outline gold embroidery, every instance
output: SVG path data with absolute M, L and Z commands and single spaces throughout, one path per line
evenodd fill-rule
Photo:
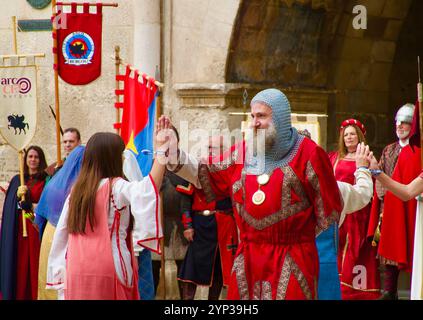
M 233 184 L 232 189 L 232 193 L 233 195 L 241 189 L 243 185 L 242 184 L 242 179 L 241 179 L 237 181 Z
M 238 149 L 237 149 L 232 152 L 231 156 L 226 159 L 223 160 L 223 161 L 211 164 L 209 167 L 210 172 L 216 172 L 220 171 L 225 170 L 234 164 L 235 164 L 238 158 Z
M 306 168 L 306 173 L 307 177 L 315 192 L 315 208 L 317 211 L 317 224 L 316 233 L 319 234 L 327 229 L 334 222 L 339 222 L 339 213 L 334 210 L 329 217 L 325 217 L 325 213 L 322 195 L 321 194 L 321 190 L 318 178 L 316 173 L 311 164 L 308 160 Z
M 248 284 L 246 276 L 245 267 L 244 255 L 242 254 L 241 254 L 235 258 L 232 270 L 232 273 L 235 272 L 237 281 L 240 300 L 249 300 L 249 295 Z
M 298 266 L 289 254 L 286 254 L 285 259 L 283 264 L 277 290 L 276 300 L 282 300 L 286 299 L 286 294 L 291 274 L 293 274 L 297 281 L 307 300 L 312 300 L 312 294 L 306 279 L 304 275 Z
M 330 216 L 326 218 L 327 220 L 328 225 L 326 229 L 322 229 L 321 226 L 317 225 L 316 226 L 316 237 L 318 237 L 321 233 L 325 231 L 334 223 L 338 223 L 339 221 L 338 217 L 339 217 L 338 213 L 335 211 L 334 210 Z
M 282 268 L 278 285 L 277 290 L 276 299 L 279 300 L 285 300 L 288 284 L 291 274 L 291 269 L 289 263 L 289 255 L 287 254 L 284 261 Z
M 253 295 L 253 300 L 261 300 L 261 283 L 262 282 L 258 281 L 254 284 Z
M 200 164 L 198 168 L 198 178 L 205 195 L 205 196 L 207 202 L 215 201 L 216 197 L 216 196 L 213 191 L 210 183 L 207 165 L 203 164 Z
M 262 282 L 262 291 L 261 296 L 262 300 L 272 300 L 272 295 L 271 286 L 270 282 L 266 281 Z
M 267 281 L 257 281 L 254 285 L 253 300 L 272 300 L 271 284 Z

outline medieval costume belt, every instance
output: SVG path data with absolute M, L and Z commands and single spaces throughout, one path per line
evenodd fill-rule
M 195 214 L 198 214 L 204 216 L 209 216 L 214 214 L 218 211 L 214 210 L 204 210 L 202 211 L 194 211 Z

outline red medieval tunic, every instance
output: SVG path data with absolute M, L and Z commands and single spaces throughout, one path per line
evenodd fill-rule
M 37 300 L 38 284 L 38 271 L 39 261 L 40 243 L 39 234 L 32 223 L 27 219 L 25 219 L 28 237 L 23 237 L 23 223 L 20 209 L 19 211 L 17 236 L 18 240 L 17 251 L 16 300 Z M 28 188 L 30 200 L 34 204 L 38 203 L 45 184 L 45 177 L 39 178 L 38 175 L 32 175 L 26 178 L 25 183 Z
M 255 205 L 252 201 L 252 196 L 258 189 L 257 175 L 247 174 L 244 168 L 243 153 L 244 148 L 240 145 L 233 146 L 220 163 L 215 163 L 209 166 L 203 165 L 199 167 L 199 179 L 207 196 L 212 199 L 231 196 L 236 220 L 240 235 L 240 242 L 236 255 L 228 289 L 227 299 L 316 299 L 319 262 L 315 239 L 317 230 L 326 229 L 333 221 L 338 221 L 342 206 L 338 187 L 332 172 L 330 162 L 324 150 L 309 139 L 301 136 L 286 158 L 285 164 L 271 172 L 269 182 L 261 187 L 266 196 L 265 201 L 260 205 Z
M 417 201 L 414 199 L 404 202 L 388 191 L 385 195 L 385 204 L 384 208 L 382 232 L 379 244 L 378 254 L 381 256 L 381 261 L 388 264 L 398 265 L 398 268 L 407 272 L 411 272 L 413 260 L 414 236 Z M 416 178 L 421 173 L 420 152 L 420 148 L 408 145 L 401 150 L 397 164 L 391 179 L 407 185 Z
M 362 209 L 351 214 L 346 215 L 345 219 L 339 230 L 338 268 L 340 275 L 342 300 L 353 300 L 376 299 L 380 296 L 380 280 L 378 268 L 378 261 L 376 257 L 376 248 L 372 247 L 371 242 L 367 241 L 367 233 L 370 214 L 371 203 Z M 337 157 L 337 152 L 330 155 L 331 162 L 334 166 L 335 176 L 336 180 L 346 182 L 352 185 L 355 184 L 354 172 L 356 171 L 356 165 L 355 161 L 347 160 L 342 160 L 336 161 Z

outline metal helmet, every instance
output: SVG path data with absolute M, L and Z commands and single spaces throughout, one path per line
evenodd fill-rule
M 411 123 L 412 123 L 413 116 L 415 107 L 413 104 L 409 103 L 408 103 L 404 105 L 397 111 L 395 118 L 396 123 L 402 122 Z

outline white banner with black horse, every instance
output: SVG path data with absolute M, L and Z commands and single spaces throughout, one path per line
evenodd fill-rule
M 18 63 L 14 66 L 11 59 L 11 65 L 7 66 L 1 63 L 5 60 L 0 55 L 0 132 L 2 136 L 7 142 L 11 146 L 18 151 L 23 149 L 29 145 L 35 133 L 37 118 L 37 68 L 34 64 L 22 66 Z M 21 60 L 31 60 L 29 59 L 18 59 Z

